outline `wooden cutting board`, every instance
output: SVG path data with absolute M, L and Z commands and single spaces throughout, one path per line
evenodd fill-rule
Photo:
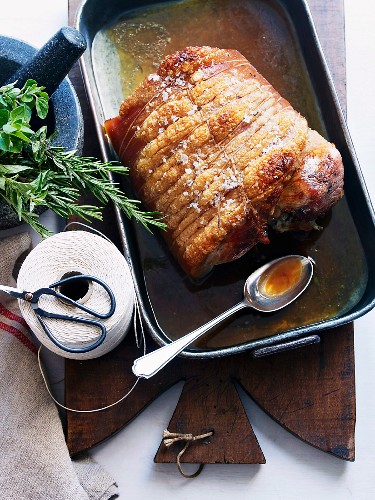
M 245 353 L 231 357 L 207 360 L 176 359 L 156 376 L 148 381 L 142 379 L 125 402 L 103 412 L 87 414 L 67 412 L 67 445 L 72 455 L 103 441 L 137 416 L 147 405 L 179 380 L 185 380 L 184 388 L 168 429 L 172 432 L 200 434 L 213 430 L 213 436 L 188 448 L 181 461 L 196 463 L 265 463 L 265 459 L 240 401 L 234 382 L 238 383 L 259 405 L 268 414 L 297 437 L 321 450 L 347 460 L 354 460 L 355 386 L 353 323 L 321 334 L 320 344 L 255 360 Z M 66 406 L 80 409 L 89 409 L 110 404 L 128 391 L 135 380 L 131 370 L 132 362 L 139 354 L 134 341 L 134 335 L 130 331 L 122 344 L 112 352 L 98 359 L 81 362 L 66 360 Z M 346 107 L 344 20 L 343 0 L 308 0 L 310 5 L 324 51 L 333 76 L 342 106 Z M 85 155 L 100 155 L 91 115 L 78 66 L 69 74 L 80 99 L 85 121 Z M 105 222 L 94 225 L 109 236 L 118 245 L 119 241 L 113 212 L 110 208 L 105 211 Z M 167 448 L 161 444 L 155 458 L 155 462 L 174 462 L 181 446 L 177 445 Z M 73 25 L 78 0 L 69 0 L 69 22 Z M 148 339 L 148 349 L 157 347 Z

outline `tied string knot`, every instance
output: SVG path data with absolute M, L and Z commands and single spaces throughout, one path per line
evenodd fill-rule
M 193 478 L 198 476 L 202 472 L 204 465 L 202 462 L 195 473 L 191 474 L 187 474 L 182 470 L 181 463 L 181 458 L 191 443 L 200 440 L 210 437 L 215 433 L 212 430 L 206 433 L 198 435 L 194 435 L 190 433 L 174 433 L 164 429 L 163 434 L 163 442 L 166 447 L 169 447 L 176 443 L 181 441 L 185 441 L 185 444 L 181 451 L 177 454 L 176 464 L 179 471 L 182 476 L 186 478 Z

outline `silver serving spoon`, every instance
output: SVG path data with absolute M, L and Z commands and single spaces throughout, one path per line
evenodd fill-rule
M 244 287 L 244 299 L 240 302 L 199 328 L 177 340 L 135 360 L 132 369 L 136 376 L 147 379 L 153 376 L 182 351 L 209 330 L 218 325 L 243 308 L 249 307 L 262 312 L 273 312 L 285 307 L 295 300 L 307 287 L 312 279 L 314 262 L 311 258 L 297 255 L 290 255 L 269 262 L 251 274 L 246 281 Z

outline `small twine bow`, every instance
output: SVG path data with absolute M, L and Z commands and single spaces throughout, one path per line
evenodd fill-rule
M 186 441 L 185 445 L 182 450 L 178 453 L 176 463 L 178 469 L 181 475 L 187 478 L 193 478 L 198 476 L 201 472 L 203 470 L 204 464 L 200 463 L 198 470 L 194 473 L 189 475 L 185 473 L 182 469 L 180 461 L 181 458 L 191 443 L 205 438 L 211 437 L 215 433 L 212 431 L 195 436 L 190 433 L 186 434 L 180 433 L 174 433 L 164 430 L 163 433 L 163 442 L 165 446 L 169 447 L 175 443 L 179 441 Z

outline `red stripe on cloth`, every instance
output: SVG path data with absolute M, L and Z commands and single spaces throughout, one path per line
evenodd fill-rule
M 23 344 L 30 349 L 33 353 L 37 354 L 37 350 L 35 346 L 26 336 L 26 335 L 16 328 L 1 321 L 0 322 L 0 329 L 1 329 L 9 333 L 15 337 Z
M 1 314 L 10 320 L 15 321 L 16 321 L 23 326 L 27 328 L 28 328 L 28 326 L 25 320 L 21 317 L 10 311 L 4 306 L 0 303 L 0 314 Z

